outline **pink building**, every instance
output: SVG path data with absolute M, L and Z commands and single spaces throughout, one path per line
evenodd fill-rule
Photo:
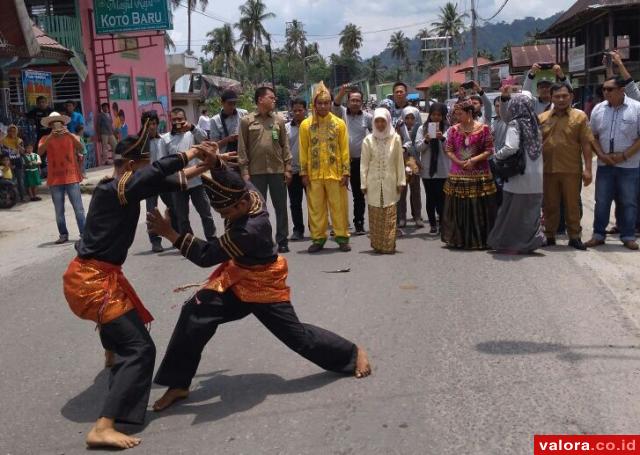
M 140 115 L 144 110 L 155 109 L 165 122 L 169 111 L 171 89 L 164 52 L 164 31 L 152 31 L 111 35 L 96 35 L 93 26 L 93 0 L 78 0 L 80 21 L 82 30 L 82 43 L 88 71 L 87 77 L 82 86 L 82 98 L 86 119 L 90 111 L 94 113 L 94 119 L 99 109 L 99 105 L 105 101 L 111 105 L 115 102 L 125 113 L 129 134 L 133 134 L 140 129 Z
M 98 35 L 94 26 L 94 0 L 24 0 L 29 15 L 36 24 L 65 48 L 75 52 L 76 60 L 65 64 L 58 61 L 33 61 L 30 68 L 51 72 L 54 86 L 51 104 L 56 109 L 61 109 L 64 101 L 70 99 L 78 102 L 79 108 L 88 123 L 91 118 L 96 119 L 102 103 L 108 102 L 110 106 L 117 102 L 118 108 L 124 112 L 129 134 L 134 134 L 140 129 L 140 116 L 143 111 L 152 109 L 157 111 L 163 125 L 167 123 L 170 106 L 171 87 L 164 50 L 164 30 L 151 29 L 140 32 L 115 33 Z M 21 98 L 20 91 L 19 70 L 16 70 L 8 84 L 16 89 L 12 92 L 13 105 L 19 106 Z

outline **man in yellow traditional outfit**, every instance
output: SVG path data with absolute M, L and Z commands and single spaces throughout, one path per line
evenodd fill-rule
M 332 101 L 331 94 L 322 81 L 316 87 L 313 98 L 312 115 L 301 123 L 299 130 L 300 175 L 306 189 L 312 245 L 308 249 L 309 253 L 315 253 L 322 250 L 327 239 L 328 215 L 330 210 L 333 230 L 341 251 L 350 251 L 348 220 L 348 201 L 347 190 L 350 174 L 349 140 L 345 122 L 330 112 Z

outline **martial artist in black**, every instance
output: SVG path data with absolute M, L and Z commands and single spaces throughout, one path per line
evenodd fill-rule
M 72 311 L 80 318 L 91 320 L 98 325 L 100 338 L 105 349 L 115 352 L 117 361 L 111 368 L 108 391 L 100 417 L 87 436 L 86 442 L 90 446 L 109 446 L 124 449 L 140 444 L 140 439 L 128 436 L 115 430 L 114 424 L 118 422 L 143 424 L 150 391 L 155 359 L 155 346 L 145 326 L 152 318 L 123 274 L 121 267 L 134 240 L 140 213 L 140 202 L 150 196 L 186 188 L 188 178 L 199 175 L 215 162 L 216 145 L 204 145 L 180 154 L 161 159 L 149 165 L 146 127 L 140 135 L 127 138 L 119 143 L 116 149 L 115 177 L 102 180 L 94 190 L 83 235 L 76 245 L 77 257 L 72 261 L 63 277 L 65 296 Z M 206 165 L 182 170 L 194 156 L 206 160 Z
M 183 307 L 164 358 L 153 382 L 170 388 L 154 406 L 154 410 L 162 410 L 178 399 L 186 397 L 200 360 L 202 351 L 220 324 L 241 319 L 250 314 L 254 314 L 263 325 L 280 340 L 297 353 L 326 370 L 364 377 L 371 373 L 365 351 L 351 342 L 327 330 L 300 322 L 289 300 L 290 291 L 286 284 L 287 266 L 285 258 L 277 254 L 277 248 L 273 241 L 271 224 L 261 196 L 250 183 L 246 183 L 235 173 L 222 169 L 212 171 L 213 179 L 202 178 L 213 208 L 225 218 L 225 235 L 207 243 L 190 234 L 180 235 L 173 230 L 167 217 L 163 218 L 158 211 L 148 214 L 149 228 L 172 242 L 187 259 L 202 267 L 222 264 L 211 276 L 208 281 Z

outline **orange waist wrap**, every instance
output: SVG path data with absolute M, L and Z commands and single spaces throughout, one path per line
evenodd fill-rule
M 274 303 L 290 301 L 290 289 L 286 284 L 286 279 L 288 275 L 288 267 L 286 259 L 279 255 L 277 261 L 269 265 L 249 266 L 241 266 L 230 260 L 220 265 L 212 274 L 203 288 L 222 293 L 230 289 L 234 292 L 237 298 L 244 302 L 251 303 Z
M 123 274 L 120 266 L 92 259 L 83 259 L 76 257 L 70 264 L 63 277 L 64 294 L 72 312 L 80 318 L 90 320 L 100 324 L 105 324 L 121 316 L 131 310 L 135 308 L 145 325 L 154 319 L 145 307 L 128 281 Z

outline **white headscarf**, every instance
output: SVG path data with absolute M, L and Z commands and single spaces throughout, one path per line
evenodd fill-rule
M 376 139 L 386 139 L 394 133 L 392 125 L 391 115 L 389 111 L 385 108 L 377 108 L 374 112 L 374 116 L 373 120 L 374 124 L 372 133 Z M 385 119 L 387 125 L 385 130 L 381 132 L 375 127 L 375 120 L 379 118 Z
M 406 106 L 402 111 L 401 117 L 403 121 L 404 121 L 407 115 L 411 114 L 415 117 L 416 124 L 420 124 L 421 122 L 421 115 L 419 110 L 415 107 L 411 106 Z

